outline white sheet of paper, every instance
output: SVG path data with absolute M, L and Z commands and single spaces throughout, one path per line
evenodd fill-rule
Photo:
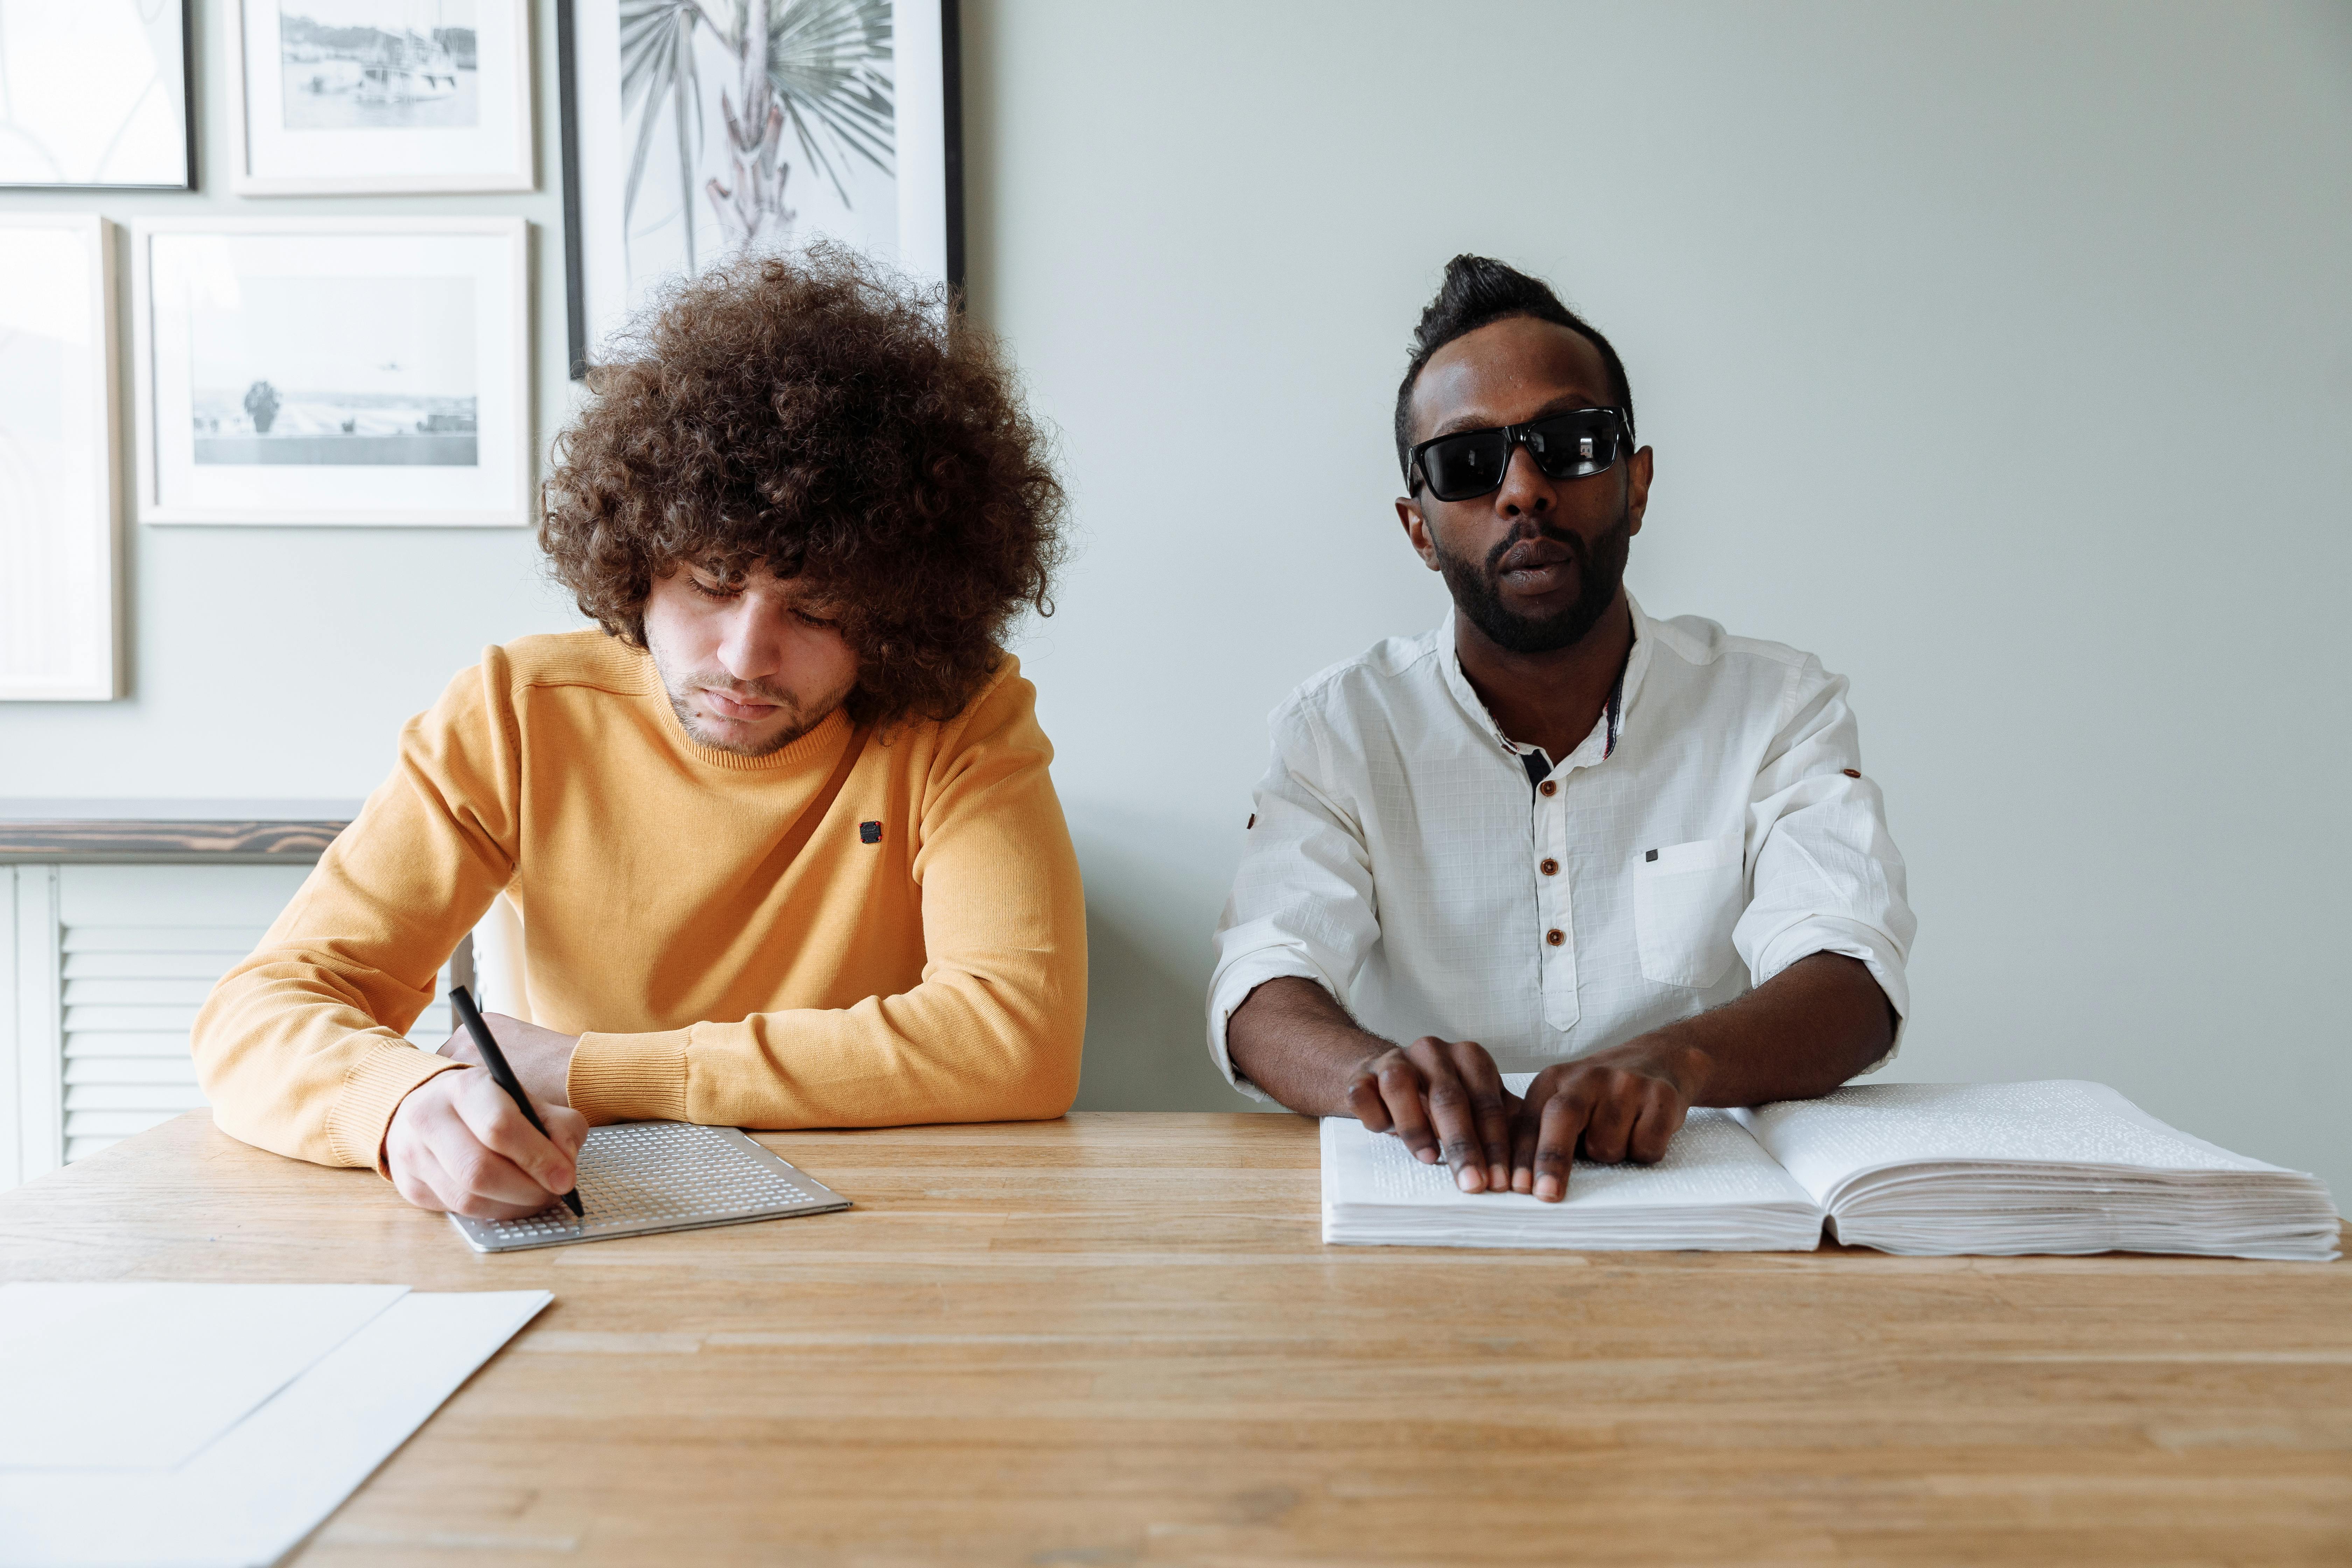
M 148 1283 L 16 1283 L 0 1286 L 0 1469 L 167 1469 L 181 1464 L 260 1405 L 406 1293 L 404 1286 Z
M 133 1563 L 161 1568 L 246 1568 L 275 1563 L 315 1529 L 472 1373 L 553 1298 L 542 1291 L 405 1294 L 251 1415 L 174 1470 L 0 1471 L 0 1568 L 83 1568 Z

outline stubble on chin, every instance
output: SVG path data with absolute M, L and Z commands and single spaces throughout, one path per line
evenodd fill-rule
M 1498 563 L 1516 538 L 1496 544 L 1483 565 L 1454 557 L 1440 547 L 1437 552 L 1442 574 L 1459 611 L 1500 647 L 1516 654 L 1553 653 L 1580 642 L 1605 616 L 1622 584 L 1632 529 L 1628 513 L 1589 547 L 1580 537 L 1553 529 L 1542 529 L 1544 535 L 1567 546 L 1574 557 L 1580 592 L 1576 603 L 1556 615 L 1539 619 L 1516 614 L 1503 603 L 1499 586 Z
M 777 694 L 760 692 L 761 700 L 779 700 L 786 721 L 772 734 L 750 744 L 714 733 L 705 717 L 694 710 L 688 697 L 702 687 L 689 684 L 683 692 L 677 687 L 667 688 L 670 703 L 688 736 L 700 746 L 754 760 L 769 756 L 797 741 L 815 726 L 802 720 L 797 705 Z
M 675 674 L 655 647 L 653 659 L 666 696 L 684 731 L 694 743 L 709 749 L 751 759 L 768 756 L 798 740 L 815 725 L 805 719 L 794 696 L 755 682 L 744 685 L 700 673 Z M 713 689 L 778 705 L 784 722 L 772 734 L 749 743 L 715 732 L 709 719 L 696 710 L 692 701 L 697 693 Z

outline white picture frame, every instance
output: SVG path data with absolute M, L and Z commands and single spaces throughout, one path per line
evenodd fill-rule
M 136 221 L 131 244 L 137 521 L 150 524 L 527 526 L 531 475 L 528 226 L 522 218 L 193 218 Z
M 192 110 L 188 0 L 0 0 L 0 187 L 187 190 L 194 188 L 194 129 Z
M 112 226 L 95 214 L 0 214 L 0 700 L 110 700 L 121 696 L 120 583 L 121 529 Z
M 536 188 L 529 0 L 232 0 L 226 53 L 232 77 L 230 185 L 246 196 L 527 192 Z M 467 19 L 463 28 L 438 25 L 453 16 Z
M 960 6 L 957 0 L 836 0 L 829 26 L 773 34 L 765 81 L 751 66 L 752 0 L 713 0 L 675 8 L 643 0 L 565 0 L 558 12 L 571 374 L 578 380 L 608 338 L 676 280 L 745 247 L 784 250 L 821 235 L 866 250 L 921 283 L 963 286 Z M 751 94 L 768 99 L 776 119 L 740 110 Z M 681 157 L 679 119 L 691 128 Z

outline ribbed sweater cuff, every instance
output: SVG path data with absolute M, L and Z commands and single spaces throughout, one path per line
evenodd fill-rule
M 383 1148 L 389 1123 L 406 1095 L 433 1076 L 466 1065 L 406 1044 L 387 1042 L 384 1048 L 370 1052 L 346 1080 L 336 1105 L 334 1122 L 337 1149 L 347 1164 L 371 1167 L 389 1180 Z
M 635 1034 L 582 1034 L 568 1068 L 568 1094 L 572 1106 L 592 1123 L 648 1120 L 687 1121 L 687 1054 L 690 1030 L 679 1030 Z

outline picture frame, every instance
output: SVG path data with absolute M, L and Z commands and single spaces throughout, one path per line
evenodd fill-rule
M 231 0 L 231 185 L 247 196 L 525 192 L 536 189 L 530 0 Z
M 0 700 L 110 700 L 121 696 L 120 584 L 121 530 L 112 225 L 95 214 L 0 214 Z
M 136 519 L 151 524 L 526 526 L 532 469 L 526 222 L 519 217 L 143 219 L 131 226 Z
M 959 0 L 558 0 L 569 362 L 573 380 L 583 378 L 596 349 L 672 281 L 742 248 L 785 249 L 820 233 L 870 251 L 913 278 L 960 290 L 965 280 Z M 764 3 L 773 23 L 765 79 L 749 69 L 754 5 Z M 769 111 L 743 105 L 758 95 Z
M 0 188 L 191 190 L 195 187 L 194 122 L 191 58 L 192 0 L 0 0 Z

